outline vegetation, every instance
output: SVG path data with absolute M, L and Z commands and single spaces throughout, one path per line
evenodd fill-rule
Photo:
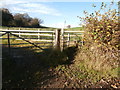
M 31 18 L 27 13 L 23 14 L 18 13 L 14 15 L 11 14 L 8 9 L 4 8 L 1 8 L 0 11 L 2 14 L 2 26 L 13 27 L 29 27 L 34 28 L 43 27 L 39 25 L 42 23 L 44 22 L 40 19 L 36 18 Z
M 74 28 L 70 28 L 67 30 L 71 30 L 78 31 L 76 30 L 80 31 L 83 31 L 84 29 L 84 27 L 72 27 Z
M 120 88 L 119 79 L 120 79 L 118 74 L 120 73 L 119 61 L 119 57 L 118 52 L 120 48 L 120 33 L 118 25 L 119 24 L 118 19 L 118 14 L 117 10 L 113 10 L 109 8 L 107 8 L 105 3 L 102 3 L 99 11 L 95 11 L 94 13 L 90 14 L 88 12 L 84 11 L 86 17 L 84 18 L 79 18 L 85 22 L 85 24 L 84 29 L 85 27 L 84 40 L 85 42 L 83 46 L 81 46 L 78 48 L 74 46 L 72 47 L 66 48 L 63 52 L 57 51 L 51 48 L 46 48 L 46 50 L 44 51 L 37 50 L 33 50 L 37 48 L 31 48 L 30 45 L 19 46 L 23 50 L 20 52 L 13 52 L 24 56 L 25 58 L 20 58 L 20 60 L 24 60 L 24 63 L 20 64 L 19 59 L 17 60 L 19 61 L 13 61 L 16 60 L 15 58 L 7 57 L 3 55 L 4 58 L 3 63 L 3 87 L 45 87 L 52 88 L 52 84 L 55 89 L 58 85 L 63 85 L 58 87 L 62 88 L 67 88 L 65 87 L 72 88 L 106 88 Z M 3 48 L 4 54 L 7 48 L 6 46 Z M 17 41 L 13 40 L 14 43 L 20 43 L 20 41 L 16 42 Z M 111 5 L 115 4 L 112 1 Z M 93 5 L 94 9 L 97 6 Z M 7 44 L 7 41 L 2 42 Z M 100 85 L 97 87 L 97 83 L 98 84 Z M 25 46 L 29 46 L 30 47 L 25 47 Z M 104 13 L 101 11 L 105 11 Z M 27 61 L 26 59 L 28 56 Z M 107 6 L 110 7 L 112 6 Z M 9 72 L 9 77 L 8 75 Z M 20 74 L 17 73 L 22 73 Z
M 48 27 L 44 27 L 34 28 L 22 27 L 11 27 L 1 26 L 0 28 L 4 29 L 15 30 L 20 30 L 18 29 L 23 30 L 39 30 L 37 29 L 42 30 L 49 31 L 50 30 L 51 31 L 57 28 Z
M 120 37 L 120 32 L 118 26 L 119 22 L 118 21 L 118 13 L 116 9 L 112 10 L 113 9 L 107 8 L 114 4 L 115 3 L 111 2 L 111 5 L 107 7 L 106 7 L 107 5 L 106 4 L 102 2 L 100 10 L 93 12 L 95 13 L 89 14 L 88 12 L 84 11 L 86 17 L 84 18 L 79 18 L 85 22 L 85 29 L 84 38 L 85 44 L 78 52 L 75 58 L 75 65 L 76 65 L 81 68 L 87 72 L 88 72 L 88 76 L 91 76 L 88 78 L 97 78 L 93 80 L 97 81 L 100 80 L 102 78 L 118 77 L 118 73 L 120 72 L 119 62 L 119 58 L 118 51 L 120 48 L 120 41 L 119 43 Z M 96 7 L 95 5 L 94 8 Z M 105 13 L 100 13 L 103 12 Z

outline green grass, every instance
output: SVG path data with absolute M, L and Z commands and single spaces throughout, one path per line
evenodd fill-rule
M 17 27 L 8 27 L 0 26 L 0 28 L 5 29 L 20 30 L 18 29 L 25 30 L 39 30 L 37 29 L 42 30 L 48 30 L 53 31 L 51 30 L 56 30 L 57 28 L 48 27 L 49 28 L 29 28 Z M 64 30 L 68 30 L 81 31 L 85 29 L 82 27 L 76 27 L 67 29 Z M 58 29 L 62 29 L 60 28 L 58 28 Z
M 37 29 L 42 30 L 46 30 L 44 31 L 51 30 L 49 31 L 54 30 L 57 28 L 50 28 L 52 27 L 44 28 L 29 28 L 17 27 L 0 27 L 0 28 L 5 29 L 17 30 L 21 29 L 19 30 L 39 30 Z
M 119 78 L 118 74 L 120 71 L 119 72 L 118 68 L 112 69 L 109 71 L 97 71 L 93 69 L 90 69 L 85 66 L 85 63 L 81 63 L 83 62 L 79 63 L 78 65 L 74 64 L 70 67 L 68 67 L 64 65 L 60 65 L 57 67 L 56 68 L 57 71 L 65 72 L 63 73 L 65 74 L 67 78 L 74 80 L 81 80 L 86 82 L 84 83 L 88 84 L 89 80 L 90 82 L 95 84 L 96 83 L 102 79 L 110 80 L 108 79 L 116 77 Z
M 68 30 L 79 31 L 84 31 L 84 28 L 82 27 L 76 27 L 72 28 L 68 29 Z

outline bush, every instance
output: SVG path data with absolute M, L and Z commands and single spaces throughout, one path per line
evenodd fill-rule
M 84 18 L 79 18 L 85 22 L 85 26 L 84 24 L 85 29 L 84 38 L 85 44 L 82 48 L 78 53 L 76 56 L 75 63 L 75 64 L 84 66 L 86 71 L 94 70 L 95 71 L 103 73 L 104 74 L 99 76 L 101 77 L 102 76 L 104 77 L 105 72 L 107 76 L 113 76 L 113 77 L 118 75 L 118 69 L 117 69 L 119 64 L 118 57 L 119 57 L 118 52 L 118 51 L 120 48 L 120 33 L 118 25 L 119 25 L 118 18 L 119 11 L 118 13 L 116 9 L 112 9 L 105 7 L 107 6 L 106 4 L 102 2 L 100 10 L 93 12 L 95 13 L 89 14 L 88 12 L 84 11 L 84 13 L 86 17 Z M 115 3 L 112 2 L 109 7 Z M 95 5 L 94 8 L 96 7 Z M 104 14 L 103 12 L 104 10 Z
M 84 19 L 85 25 L 86 23 L 85 28 L 86 28 L 85 31 L 86 29 L 85 34 L 85 38 L 84 38 L 87 43 L 88 41 L 91 45 L 91 41 L 93 43 L 97 43 L 100 47 L 101 43 L 102 45 L 105 44 L 113 46 L 118 48 L 119 46 L 120 48 L 120 41 L 119 43 L 120 37 L 120 33 L 118 25 L 119 25 L 118 21 L 118 17 L 119 11 L 118 13 L 116 9 L 111 10 L 110 7 L 107 11 L 106 9 L 106 7 L 107 9 L 106 4 L 102 3 L 101 8 L 100 10 L 93 12 L 95 13 L 89 14 L 88 12 L 84 11 L 84 12 L 86 16 L 85 18 L 81 18 L 83 21 Z M 102 11 L 106 11 L 102 14 L 101 13 Z

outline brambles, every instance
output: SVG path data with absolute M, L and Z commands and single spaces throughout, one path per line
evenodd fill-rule
M 85 41 L 90 43 L 90 45 L 92 41 L 92 43 L 103 44 L 110 45 L 115 47 L 116 48 L 120 47 L 120 45 L 118 41 L 120 40 L 120 34 L 119 34 L 120 32 L 118 28 L 118 11 L 115 9 L 111 10 L 110 7 L 107 12 L 106 9 L 107 8 L 105 3 L 102 3 L 101 8 L 100 10 L 93 12 L 95 13 L 89 14 L 88 12 L 84 11 L 84 13 L 86 17 L 84 18 L 79 18 L 85 22 L 86 31 L 85 32 Z M 113 3 L 114 2 L 110 3 L 113 4 Z M 103 12 L 105 13 L 100 13 Z
M 119 25 L 118 16 L 119 12 L 115 9 L 112 10 L 110 7 L 115 3 L 111 2 L 110 6 L 109 6 L 102 2 L 100 9 L 101 10 L 95 11 L 96 12 L 90 14 L 86 11 L 84 11 L 85 16 L 84 18 L 80 17 L 80 20 L 84 22 L 85 31 L 84 36 L 85 45 L 82 48 L 78 53 L 76 56 L 75 61 L 75 65 L 81 66 L 81 65 L 85 67 L 85 69 L 84 70 L 88 72 L 89 75 L 91 70 L 99 72 L 98 73 L 96 76 L 92 75 L 95 77 L 101 77 L 99 78 L 105 77 L 103 78 L 113 77 L 117 77 L 119 70 L 118 72 L 119 58 L 118 51 L 120 48 L 120 36 Z M 93 5 L 94 8 L 97 6 Z

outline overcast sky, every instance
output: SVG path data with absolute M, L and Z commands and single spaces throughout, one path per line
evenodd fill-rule
M 0 8 L 5 7 L 3 8 L 8 8 L 12 14 L 19 13 L 27 13 L 32 17 L 36 17 L 43 20 L 45 22 L 41 25 L 53 27 L 57 27 L 61 28 L 64 27 L 64 23 L 66 20 L 66 25 L 71 25 L 72 27 L 76 27 L 80 26 L 79 24 L 81 23 L 77 17 L 77 16 L 81 16 L 84 17 L 83 11 L 85 10 L 91 13 L 95 10 L 98 10 L 101 4 L 101 2 L 93 2 L 91 1 L 96 1 L 94 0 L 84 0 L 84 2 L 80 0 L 64 0 L 64 3 L 63 0 L 57 0 L 59 1 L 63 1 L 61 2 L 57 2 L 54 0 L 25 0 L 27 1 L 23 0 L 0 0 Z M 98 7 L 95 8 L 92 8 L 92 4 L 94 4 Z M 97 1 L 104 1 L 104 0 L 95 0 Z M 113 8 L 117 8 L 116 4 Z M 110 0 L 107 1 L 111 2 L 110 1 Z M 116 1 L 118 0 L 114 0 Z M 106 1 L 108 0 L 105 0 Z

